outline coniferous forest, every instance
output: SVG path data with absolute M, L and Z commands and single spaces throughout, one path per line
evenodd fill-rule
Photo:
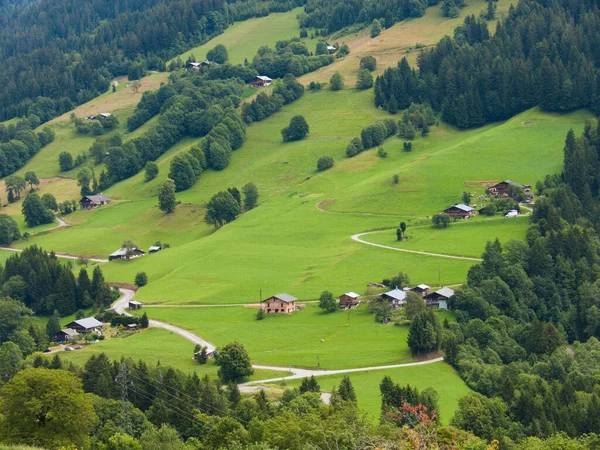
M 507 119 L 518 113 L 537 105 L 549 112 L 566 112 L 581 108 L 588 108 L 600 114 L 600 18 L 597 1 L 544 1 L 522 0 L 515 6 L 511 6 L 507 18 L 497 23 L 495 32 L 492 37 L 485 20 L 467 17 L 463 25 L 455 30 L 453 38 L 445 37 L 432 49 L 422 50 L 418 56 L 418 69 L 411 68 L 405 58 L 400 61 L 397 68 L 388 69 L 375 81 L 375 105 L 393 112 L 407 108 L 412 103 L 427 103 L 440 112 L 442 119 L 461 128 L 477 127 L 487 123 Z
M 3 62 L 3 69 L 0 74 L 0 121 L 17 116 L 35 115 L 44 122 L 57 115 L 62 114 L 106 91 L 114 76 L 129 75 L 131 79 L 137 78 L 147 70 L 164 70 L 166 60 L 221 33 L 233 22 L 255 16 L 264 16 L 271 12 L 286 11 L 302 4 L 301 0 L 274 1 L 176 0 L 119 0 L 115 1 L 97 0 L 90 2 L 51 0 L 23 7 L 27 2 L 9 3 L 0 7 L 0 58 Z

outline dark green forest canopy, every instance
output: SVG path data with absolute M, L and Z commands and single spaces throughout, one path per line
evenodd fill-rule
M 477 127 L 490 122 L 506 119 L 538 104 L 545 111 L 566 112 L 581 108 L 589 108 L 596 113 L 600 112 L 600 19 L 597 0 L 576 1 L 558 0 L 546 1 L 520 0 L 517 6 L 511 6 L 507 18 L 497 23 L 495 35 L 490 36 L 487 23 L 472 16 L 466 18 L 464 24 L 455 30 L 453 38 L 445 37 L 433 49 L 421 51 L 418 56 L 418 70 L 411 68 L 404 58 L 396 68 L 387 69 L 383 75 L 378 77 L 375 84 L 375 104 L 386 109 L 403 110 L 413 103 L 428 103 L 442 114 L 442 119 L 461 128 Z
M 263 16 L 276 11 L 286 11 L 302 4 L 301 0 L 276 1 L 174 0 L 94 0 L 82 2 L 74 0 L 42 0 L 22 10 L 11 8 L 11 13 L 0 14 L 0 60 L 4 63 L 0 78 L 0 120 L 35 114 L 44 122 L 57 115 L 62 114 L 106 91 L 112 78 L 119 75 L 138 75 L 148 69 L 164 70 L 164 61 L 224 31 L 230 23 L 255 16 Z

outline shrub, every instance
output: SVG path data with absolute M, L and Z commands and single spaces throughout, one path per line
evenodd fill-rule
M 321 157 L 320 157 L 317 163 L 317 167 L 318 171 L 324 171 L 334 166 L 334 161 L 332 157 L 330 156 L 323 156 Z
M 146 285 L 148 281 L 147 274 L 144 272 L 138 272 L 135 277 L 135 285 L 139 287 L 142 287 Z
M 281 130 L 282 137 L 284 142 L 288 142 L 300 140 L 304 138 L 309 132 L 309 126 L 303 116 L 299 115 L 292 117 L 289 126 Z
M 330 81 L 330 86 L 331 90 L 342 90 L 344 87 L 344 78 L 341 73 L 338 71 L 331 76 Z
M 385 158 L 387 157 L 387 153 L 384 149 L 383 147 L 379 147 L 377 153 L 377 155 L 381 158 Z
M 375 58 L 372 56 L 366 56 L 361 59 L 360 64 L 360 69 L 366 69 L 372 72 L 376 69 L 377 62 Z

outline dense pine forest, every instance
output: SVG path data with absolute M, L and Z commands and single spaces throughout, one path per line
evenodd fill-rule
M 22 7 L 23 3 L 7 4 L 0 12 L 0 57 L 4 63 L 0 78 L 0 121 L 17 116 L 35 115 L 44 121 L 70 110 L 76 105 L 88 101 L 107 90 L 113 77 L 127 74 L 136 79 L 147 70 L 164 70 L 166 60 L 224 31 L 231 22 L 255 16 L 263 16 L 275 11 L 285 11 L 302 4 L 302 0 L 274 1 L 176 0 L 170 1 L 109 1 L 99 0 L 85 3 L 60 0 L 49 0 Z
M 600 112 L 600 17 L 598 1 L 571 2 L 522 0 L 510 9 L 506 19 L 497 23 L 495 32 L 492 37 L 485 20 L 469 16 L 462 26 L 456 29 L 453 37 L 445 37 L 434 48 L 421 51 L 418 57 L 418 70 L 410 68 L 405 58 L 398 64 L 398 68 L 389 69 L 375 81 L 375 104 L 393 113 L 406 108 L 412 103 L 428 103 L 441 113 L 442 119 L 461 128 L 477 127 L 487 123 L 507 119 L 538 104 L 545 111 L 566 112 L 581 108 L 589 108 L 596 113 Z

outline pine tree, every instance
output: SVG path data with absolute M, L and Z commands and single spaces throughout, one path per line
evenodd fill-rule
M 61 329 L 60 322 L 60 316 L 58 311 L 55 309 L 52 315 L 46 324 L 46 333 L 51 341 Z
M 149 325 L 149 320 L 145 311 L 140 319 L 140 327 L 143 328 L 147 328 Z
M 342 379 L 338 388 L 338 393 L 341 399 L 348 402 L 356 403 L 357 400 L 355 392 L 349 377 L 345 376 Z

